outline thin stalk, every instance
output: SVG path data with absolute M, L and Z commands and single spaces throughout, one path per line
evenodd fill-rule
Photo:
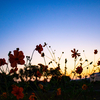
M 29 64 L 31 62 L 35 49 L 34 49 L 32 53 L 31 58 L 30 57 Z
M 94 66 L 95 64 L 95 53 L 94 55 Z
M 53 56 L 50 50 L 49 50 L 47 46 L 46 46 L 52 57 L 53 59 Z
M 44 62 L 46 66 L 46 61 L 44 56 L 43 59 L 44 57 Z
M 10 71 L 8 65 L 9 61 L 7 61 L 7 65 L 6 70 L 7 72 L 7 68 L 9 73 Z
M 74 70 L 75 72 L 76 64 L 76 59 L 74 57 Z
M 49 57 L 45 55 L 46 57 L 53 61 L 54 60 Z

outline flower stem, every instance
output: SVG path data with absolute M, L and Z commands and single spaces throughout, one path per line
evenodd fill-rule
M 33 51 L 30 59 L 29 62 L 31 62 L 35 49 Z
M 46 66 L 46 61 L 44 56 L 43 59 L 44 57 L 44 62 Z

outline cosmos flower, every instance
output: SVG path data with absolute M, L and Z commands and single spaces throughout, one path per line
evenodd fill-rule
M 38 77 L 41 77 L 42 74 L 37 70 L 37 72 L 36 73 Z
M 47 80 L 48 79 L 44 78 L 43 82 L 47 82 Z
M 81 74 L 83 70 L 82 66 L 80 66 L 76 68 L 76 73 Z
M 17 67 L 17 64 L 21 64 L 22 65 L 26 62 L 23 60 L 25 56 L 24 55 L 22 51 L 18 51 L 20 50 L 18 49 L 13 51 L 14 53 L 14 55 L 10 53 L 9 56 L 9 60 L 11 64 L 11 67 Z
M 23 88 L 21 87 L 19 87 L 15 85 L 14 87 L 13 85 L 13 91 L 10 93 L 14 94 L 15 97 L 16 95 L 17 100 L 19 100 L 21 97 L 21 100 L 24 96 L 23 92 Z
M 43 89 L 43 86 L 44 85 L 40 84 L 38 85 L 40 89 Z
M 100 61 L 98 61 L 97 65 L 99 66 L 100 65 Z
M 17 71 L 18 69 L 16 66 L 15 69 L 11 69 L 10 72 L 11 73 L 13 73 Z
M 48 66 L 41 64 L 37 64 L 42 67 L 43 72 L 47 71 Z
M 7 98 L 7 93 L 5 92 L 3 92 L 1 96 L 5 98 Z
M 72 54 L 72 58 L 75 58 L 76 60 L 77 56 L 80 56 L 80 53 L 76 53 L 79 51 L 77 50 L 76 52 L 75 48 L 72 50 L 70 51 L 74 54 Z
M 86 84 L 83 84 L 82 89 L 85 90 L 88 88 Z
M 32 95 L 30 95 L 29 100 L 35 100 L 35 96 L 36 98 L 35 93 L 32 93 Z
M 94 51 L 94 54 L 97 54 L 98 52 L 98 50 L 96 48 Z
M 57 96 L 60 95 L 61 95 L 61 88 L 58 88 L 57 91 Z
M 59 65 L 57 68 L 56 66 L 56 70 L 60 70 L 60 69 Z
M 49 66 L 44 66 L 43 68 L 43 72 L 46 72 L 48 67 Z
M 3 64 L 7 64 L 5 59 L 3 58 L 4 59 L 0 59 L 0 66 L 5 65 Z
M 35 50 L 39 52 L 41 55 L 41 53 L 43 50 L 43 48 L 41 44 L 40 44 L 36 46 Z

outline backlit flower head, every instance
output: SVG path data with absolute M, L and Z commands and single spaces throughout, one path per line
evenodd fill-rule
M 83 70 L 82 66 L 80 66 L 76 68 L 76 73 L 81 74 Z
M 47 71 L 48 66 L 44 66 L 43 68 L 43 72 Z
M 5 59 L 3 58 L 4 59 L 0 59 L 0 66 L 5 65 L 3 64 L 7 64 Z
M 58 88 L 57 91 L 57 95 L 61 95 L 61 88 Z
M 35 96 L 36 98 L 35 93 L 32 93 L 32 95 L 30 95 L 29 100 L 35 100 Z
M 100 65 L 100 61 L 98 61 L 97 65 L 99 66 Z
M 48 66 L 42 64 L 38 64 L 41 68 L 42 66 L 42 70 L 43 72 L 47 71 Z
M 67 57 L 65 60 L 65 63 L 67 63 Z
M 37 72 L 36 73 L 38 77 L 41 77 L 42 74 L 37 70 Z
M 40 84 L 38 85 L 40 89 L 43 89 L 43 86 L 44 85 Z
M 72 50 L 70 51 L 74 54 L 72 54 L 72 58 L 75 58 L 76 60 L 77 56 L 80 56 L 80 53 L 76 53 L 79 51 L 77 50 L 76 52 L 75 48 Z
M 41 53 L 41 57 L 44 57 L 46 55 L 43 53 Z
M 47 44 L 45 41 L 43 46 L 44 48 Z
M 10 73 L 13 73 L 17 71 L 18 69 L 16 66 L 15 68 L 10 70 Z
M 44 78 L 43 82 L 47 82 L 47 78 Z
M 59 66 L 54 69 L 59 70 L 60 70 L 60 67 Z
M 41 55 L 41 53 L 43 50 L 43 48 L 41 44 L 40 44 L 36 46 L 35 50 L 37 50 Z
M 4 98 L 7 98 L 7 93 L 5 92 L 3 92 L 1 96 Z
M 11 67 L 17 67 L 17 64 L 21 64 L 22 65 L 26 62 L 23 60 L 25 56 L 24 55 L 22 51 L 18 51 L 20 50 L 18 49 L 13 51 L 14 53 L 14 55 L 10 53 L 9 56 L 9 60 L 11 64 Z
M 23 92 L 23 88 L 21 87 L 19 87 L 15 85 L 14 87 L 13 85 L 13 89 L 11 93 L 15 95 L 13 96 L 16 96 L 17 100 L 19 100 L 21 97 L 21 100 L 24 96 Z
M 83 84 L 82 89 L 85 90 L 88 88 L 86 84 Z
M 94 51 L 94 54 L 97 54 L 98 52 L 98 50 L 96 48 Z

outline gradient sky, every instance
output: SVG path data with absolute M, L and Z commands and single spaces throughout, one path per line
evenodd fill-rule
M 85 50 L 85 54 L 87 58 L 89 61 L 94 60 L 94 49 L 98 49 L 98 55 L 95 56 L 97 60 L 100 56 L 100 5 L 100 0 L 0 0 L 0 58 L 5 58 L 7 61 L 7 55 L 9 51 L 12 51 L 19 47 L 23 52 L 24 52 L 25 56 L 31 56 L 33 49 L 35 49 L 36 45 L 41 44 L 43 45 L 44 43 L 45 42 L 52 47 L 53 50 L 56 50 L 55 54 L 56 58 L 60 56 L 63 51 L 64 53 L 63 57 L 62 55 L 61 63 L 61 67 L 63 70 L 64 66 L 64 59 L 67 58 L 68 62 L 67 66 L 69 71 L 74 68 L 74 60 L 71 56 L 71 51 L 74 48 L 78 49 L 81 54 L 83 59 L 85 60 L 85 57 L 83 53 L 83 50 Z M 36 51 L 33 56 L 32 63 L 33 64 L 43 63 L 44 65 L 44 61 L 43 58 L 41 58 L 40 54 Z M 47 54 L 46 55 L 50 57 L 50 55 L 47 49 L 45 47 L 43 52 Z M 47 62 L 49 61 L 46 57 Z

